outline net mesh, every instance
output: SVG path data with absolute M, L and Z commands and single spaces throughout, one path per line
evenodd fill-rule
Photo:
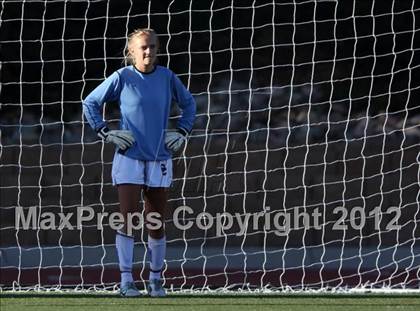
M 118 211 L 118 198 L 109 178 L 114 147 L 101 143 L 82 117 L 81 100 L 110 74 L 125 64 L 123 56 L 127 35 L 136 28 L 151 27 L 158 31 L 160 42 L 159 63 L 175 72 L 195 97 L 197 104 L 197 119 L 187 147 L 174 157 L 174 177 L 168 207 L 171 212 L 166 222 L 168 254 L 163 275 L 166 287 L 175 291 L 278 291 L 372 289 L 419 289 L 420 270 L 419 155 L 420 146 L 419 91 L 419 4 L 414 1 L 224 1 L 1 1 L 0 23 L 1 45 L 1 136 L 0 155 L 1 289 L 113 289 L 119 280 L 113 229 L 108 225 L 109 214 Z M 141 285 L 147 278 L 146 231 L 136 231 L 135 278 Z M 111 127 L 118 127 L 119 113 L 117 103 L 107 103 L 104 115 Z M 77 216 L 81 208 L 93 208 L 95 218 L 78 226 Z M 16 224 L 18 214 L 34 226 L 27 230 Z M 181 206 L 190 207 L 179 214 L 174 213 Z M 170 121 L 176 121 L 178 113 L 175 108 Z M 68 217 L 70 228 L 62 217 Z

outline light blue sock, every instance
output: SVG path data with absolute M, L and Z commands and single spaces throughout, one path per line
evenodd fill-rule
M 148 247 L 151 254 L 150 267 L 149 276 L 149 280 L 156 279 L 161 279 L 161 271 L 163 267 L 166 253 L 166 238 L 165 236 L 160 239 L 155 239 L 149 236 L 148 239 Z
M 129 282 L 133 282 L 132 271 L 133 260 L 134 238 L 123 233 L 117 230 L 116 239 L 116 245 L 119 261 L 119 265 L 121 276 L 121 286 Z

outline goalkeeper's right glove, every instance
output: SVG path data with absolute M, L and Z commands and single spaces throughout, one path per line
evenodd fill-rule
M 187 135 L 188 133 L 185 129 L 179 128 L 175 131 L 169 131 L 166 133 L 165 140 L 166 147 L 173 152 L 176 152 L 183 144 L 187 139 Z
M 125 130 L 110 130 L 106 127 L 103 127 L 97 131 L 98 136 L 104 140 L 106 142 L 110 143 L 114 143 L 119 149 L 123 151 L 132 146 L 135 141 L 135 140 L 131 131 Z

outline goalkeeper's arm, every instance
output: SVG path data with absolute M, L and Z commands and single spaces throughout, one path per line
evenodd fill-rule
M 119 81 L 120 77 L 117 71 L 115 72 L 104 81 L 89 94 L 83 102 L 83 108 L 84 114 L 90 125 L 105 142 L 114 143 L 119 149 L 123 151 L 132 146 L 135 140 L 131 131 L 125 130 L 109 130 L 106 125 L 106 124 L 102 118 L 102 113 L 101 113 L 104 102 L 111 100 L 115 100 L 117 98 L 120 91 L 120 85 Z
M 187 139 L 188 134 L 191 132 L 195 118 L 196 112 L 196 105 L 193 97 L 189 91 L 185 87 L 176 75 L 174 74 L 171 81 L 172 83 L 173 96 L 179 107 L 182 111 L 181 117 L 177 123 L 177 129 L 174 131 L 169 131 L 166 133 L 165 140 L 166 147 L 173 152 L 177 151 L 184 143 Z

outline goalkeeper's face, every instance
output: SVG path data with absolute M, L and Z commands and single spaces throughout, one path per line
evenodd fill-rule
M 155 35 L 142 35 L 140 36 L 134 37 L 130 43 L 130 47 L 129 48 L 130 54 L 133 59 L 136 68 L 143 72 L 148 72 L 153 70 L 156 59 L 157 51 L 158 48 L 157 43 L 157 39 Z

